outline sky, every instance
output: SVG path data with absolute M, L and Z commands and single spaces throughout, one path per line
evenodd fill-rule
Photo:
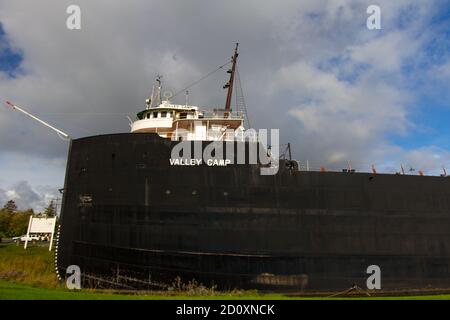
M 303 164 L 308 160 L 312 168 L 326 167 L 338 170 L 350 164 L 359 171 L 369 171 L 373 163 L 380 172 L 398 172 L 400 165 L 430 174 L 440 174 L 444 166 L 450 173 L 450 53 L 450 0 L 388 0 L 368 1 L 363 0 L 201 1 L 145 1 L 77 0 L 43 0 L 32 2 L 28 0 L 0 0 L 0 101 L 10 100 L 77 138 L 93 135 L 130 131 L 127 116 L 133 117 L 142 109 L 157 75 L 162 73 L 165 89 L 176 92 L 230 59 L 235 42 L 240 42 L 239 70 L 251 125 L 255 128 L 280 128 L 281 143 L 291 142 L 294 157 Z M 51 199 L 59 196 L 58 189 L 63 187 L 68 144 L 46 128 L 5 106 L 0 106 L 0 204 L 12 198 L 22 207 L 42 210 Z M 227 79 L 226 72 L 218 72 L 205 81 L 190 89 L 190 103 L 207 107 L 223 106 L 226 94 L 222 88 Z M 381 30 L 367 30 L 367 6 L 373 4 L 381 7 Z M 68 30 L 66 7 L 74 4 L 81 8 L 81 30 Z M 184 103 L 182 96 L 173 102 Z

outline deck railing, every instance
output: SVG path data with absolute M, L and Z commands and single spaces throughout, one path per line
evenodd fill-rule
M 244 119 L 244 113 L 240 111 L 228 112 L 220 110 L 221 111 L 203 111 L 199 117 L 201 119 L 219 118 L 230 119 Z

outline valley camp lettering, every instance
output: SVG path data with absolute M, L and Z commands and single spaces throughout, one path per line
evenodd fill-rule
M 170 161 L 170 165 L 175 166 L 198 166 L 202 164 L 203 164 L 203 159 L 196 159 L 176 158 L 170 158 L 169 161 Z M 231 164 L 231 160 L 227 159 L 207 159 L 204 163 L 208 166 L 226 166 L 230 164 Z

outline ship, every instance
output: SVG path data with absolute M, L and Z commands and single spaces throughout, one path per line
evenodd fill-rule
M 382 290 L 420 290 L 432 288 L 450 288 L 450 180 L 446 175 L 434 176 L 369 172 L 318 170 L 306 169 L 290 157 L 275 159 L 270 147 L 244 135 L 245 114 L 231 110 L 238 52 L 237 45 L 229 64 L 226 103 L 223 109 L 203 110 L 187 103 L 180 106 L 161 96 L 161 81 L 159 77 L 150 97 L 131 125 L 131 132 L 84 137 L 70 141 L 56 253 L 56 272 L 61 279 L 65 279 L 68 266 L 77 265 L 86 278 L 134 287 L 169 287 L 175 281 L 192 281 L 221 289 L 254 289 L 274 291 L 338 291 L 353 287 L 366 288 L 373 269 L 378 271 Z M 209 159 L 193 156 L 194 145 L 200 145 L 202 153 L 213 145 L 229 152 L 222 162 Z M 270 162 L 249 162 L 251 146 L 255 146 L 259 152 L 268 156 Z M 173 151 L 183 143 L 193 147 L 189 154 L 174 158 Z M 235 160 L 239 145 L 245 149 L 242 164 Z M 276 167 L 274 174 L 260 174 L 268 166 Z

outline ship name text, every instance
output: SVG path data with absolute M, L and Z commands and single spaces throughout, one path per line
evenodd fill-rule
M 175 158 L 171 158 L 169 159 L 171 167 L 172 166 L 201 166 L 204 162 L 207 166 L 227 166 L 231 164 L 231 160 L 227 159 L 206 159 L 203 163 L 203 159 L 197 159 Z

